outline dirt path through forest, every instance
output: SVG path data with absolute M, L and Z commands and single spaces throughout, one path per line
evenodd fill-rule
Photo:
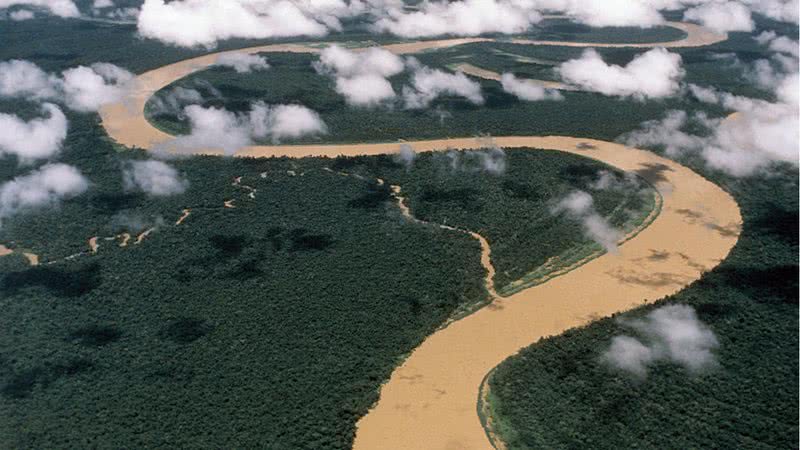
M 664 198 L 660 215 L 634 238 L 623 244 L 617 254 L 605 254 L 566 274 L 506 298 L 495 298 L 491 305 L 449 325 L 428 337 L 394 372 L 381 391 L 378 403 L 359 421 L 354 449 L 491 449 L 476 409 L 482 378 L 500 362 L 537 340 L 675 293 L 718 264 L 736 243 L 741 225 L 739 207 L 726 192 L 682 165 L 648 152 L 608 142 L 559 136 L 511 136 L 494 138 L 494 145 L 506 148 L 528 147 L 560 150 L 592 158 L 639 175 L 652 183 Z M 137 77 L 137 91 L 125 101 L 102 109 L 101 116 L 109 135 L 121 144 L 146 148 L 172 138 L 153 127 L 144 117 L 144 104 L 152 94 L 176 80 L 213 64 L 219 54 L 212 54 L 156 69 Z M 255 146 L 240 151 L 236 156 L 306 156 L 373 155 L 397 152 L 401 143 L 343 145 Z M 684 40 L 659 44 L 605 44 L 515 40 L 521 44 L 593 47 L 677 47 L 709 45 L 727 38 L 696 25 L 669 23 L 689 33 Z M 485 148 L 486 139 L 462 138 L 407 142 L 418 152 Z M 417 42 L 387 45 L 387 49 L 402 54 L 492 39 L 476 38 Z M 256 47 L 233 52 L 259 53 L 280 51 L 314 53 L 320 50 L 302 45 L 284 44 Z M 219 150 L 211 149 L 193 153 L 222 154 Z

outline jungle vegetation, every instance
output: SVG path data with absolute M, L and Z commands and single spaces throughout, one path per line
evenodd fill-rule
M 485 300 L 477 242 L 460 233 L 406 223 L 388 195 L 371 180 L 379 176 L 401 186 L 417 216 L 483 231 L 497 247 L 500 285 L 537 265 L 513 247 L 531 245 L 529 236 L 509 236 L 508 230 L 523 227 L 554 239 L 540 244 L 554 254 L 585 243 L 574 224 L 556 220 L 541 225 L 525 222 L 564 192 L 590 184 L 603 165 L 554 152 L 508 151 L 506 172 L 500 176 L 473 170 L 446 172 L 437 156 L 420 156 L 409 171 L 391 157 L 329 160 L 247 159 L 195 157 L 171 161 L 190 182 L 186 194 L 158 199 L 122 189 L 121 161 L 148 157 L 140 151 L 121 148 L 108 140 L 96 115 L 67 112 L 71 127 L 60 161 L 75 165 L 92 181 L 92 190 L 60 207 L 3 221 L 0 243 L 41 255 L 42 265 L 31 268 L 18 252 L 0 260 L 0 448 L 107 447 L 192 447 L 349 448 L 356 421 L 377 398 L 378 388 L 404 356 L 455 313 Z M 741 438 L 748 423 L 759 424 L 757 430 L 746 429 L 747 442 L 786 445 L 792 419 L 797 417 L 796 287 L 771 284 L 796 275 L 797 175 L 787 174 L 768 183 L 721 181 L 737 196 L 745 213 L 745 233 L 731 260 L 671 301 L 692 302 L 723 341 L 720 359 L 726 370 L 697 381 L 665 366 L 643 388 L 593 367 L 595 353 L 613 333 L 613 320 L 571 333 L 528 350 L 535 356 L 518 363 L 541 377 L 540 385 L 509 368 L 510 385 L 496 384 L 501 418 L 520 431 L 522 445 L 538 445 L 537 422 L 527 425 L 532 402 L 543 392 L 562 402 L 575 391 L 585 403 L 571 403 L 570 413 L 600 404 L 603 408 L 573 441 L 552 439 L 546 442 L 637 443 L 626 433 L 596 435 L 595 423 L 637 423 L 628 405 L 659 418 L 681 418 L 689 399 L 731 423 Z M 345 142 L 491 134 L 561 134 L 611 139 L 672 108 L 695 110 L 701 106 L 682 100 L 636 103 L 583 93 L 567 94 L 565 102 L 526 104 L 503 93 L 495 82 L 482 82 L 488 101 L 484 112 L 455 98 L 441 98 L 429 112 L 348 110 L 327 79 L 312 72 L 309 56 L 268 55 L 273 68 L 253 78 L 215 69 L 196 75 L 221 91 L 224 98 L 208 101 L 237 111 L 253 100 L 302 103 L 320 112 L 332 131 L 325 140 Z M 30 59 L 51 72 L 103 60 L 138 72 L 210 51 L 178 49 L 135 38 L 135 26 L 43 18 L 0 28 L 0 59 Z M 735 51 L 742 57 L 763 57 L 763 52 L 734 34 L 730 46 L 683 51 L 689 78 L 716 83 L 714 54 Z M 698 430 L 707 416 L 698 415 L 690 438 L 685 422 L 648 422 L 676 441 L 698 446 L 710 437 L 731 443 L 721 429 Z M 636 201 L 636 195 L 592 191 L 599 210 L 615 221 L 614 207 Z M 355 26 L 324 40 L 388 42 L 395 38 L 365 34 Z M 37 108 L 24 102 L 2 102 L 0 111 L 34 116 Z M 459 53 L 419 55 L 424 64 L 445 68 Z M 22 170 L 12 158 L 0 160 L 0 180 L 8 181 Z M 136 236 L 153 227 L 157 228 L 140 243 L 121 247 L 120 233 Z M 230 41 L 220 44 L 219 50 L 257 45 L 266 41 Z M 535 367 L 525 362 L 546 353 L 558 362 Z M 542 58 L 553 60 L 568 49 L 548 48 Z M 98 254 L 89 254 L 88 238 L 100 236 Z M 563 363 L 566 382 L 547 370 Z M 180 226 L 174 223 L 188 207 L 192 213 Z M 255 198 L 232 180 L 256 188 Z M 553 347 L 575 349 L 573 353 L 549 353 Z M 361 173 L 365 179 L 344 176 L 340 172 Z M 739 93 L 733 81 L 720 87 Z M 535 51 L 518 45 L 512 53 Z M 168 118 L 158 118 L 160 126 L 170 126 Z M 705 109 L 713 117 L 725 111 Z
M 510 284 L 537 270 L 544 270 L 539 277 L 603 251 L 602 247 L 584 236 L 581 223 L 565 215 L 552 213 L 556 203 L 575 190 L 591 192 L 597 212 L 619 230 L 632 230 L 656 207 L 655 191 L 641 179 L 629 179 L 616 169 L 585 157 L 552 150 L 514 149 L 504 151 L 469 151 L 419 154 L 411 167 L 399 164 L 396 156 L 377 158 L 339 158 L 333 166 L 369 177 L 377 176 L 402 187 L 408 205 L 419 219 L 477 232 L 486 238 L 492 249 L 492 262 L 496 270 L 495 287 L 501 295 L 510 294 L 533 281 L 511 288 Z M 615 180 L 615 188 L 598 188 L 597 182 L 604 173 Z M 487 170 L 487 155 L 492 155 L 500 170 Z M 542 269 L 547 261 L 551 267 L 546 270 Z
M 740 240 L 725 262 L 680 293 L 618 317 L 605 319 L 534 344 L 498 366 L 489 379 L 492 415 L 501 439 L 512 449 L 625 448 L 687 448 L 793 448 L 797 445 L 798 418 L 798 256 L 798 179 L 796 169 L 784 168 L 768 179 L 735 180 L 716 174 L 706 174 L 733 194 L 742 209 L 744 225 Z M 671 363 L 655 364 L 645 381 L 614 370 L 601 362 L 601 354 L 608 348 L 612 337 L 630 332 L 619 321 L 644 317 L 651 310 L 669 304 L 693 305 L 699 317 L 715 333 L 720 344 L 717 353 L 718 367 L 696 376 Z
M 412 208 L 431 220 L 484 228 L 499 245 L 519 241 L 506 233 L 538 214 L 544 219 L 537 229 L 557 242 L 542 246 L 541 255 L 586 244 L 581 231 L 565 219 L 553 220 L 547 206 L 568 190 L 586 185 L 605 165 L 559 152 L 508 152 L 505 173 L 488 176 L 470 166 L 449 173 L 442 160 L 421 155 L 410 170 L 390 156 L 349 159 L 265 159 L 194 157 L 170 161 L 190 182 L 186 194 L 160 198 L 122 189 L 122 161 L 148 157 L 142 151 L 120 148 L 108 140 L 95 115 L 69 113 L 70 131 L 60 160 L 76 166 L 92 181 L 91 190 L 59 207 L 4 219 L 0 241 L 13 249 L 39 254 L 42 264 L 33 268 L 17 253 L 0 260 L 0 447 L 118 447 L 131 446 L 317 448 L 349 448 L 357 420 L 377 398 L 378 388 L 404 356 L 452 316 L 487 301 L 477 242 L 465 234 L 407 222 L 387 192 L 377 187 L 376 176 L 402 186 Z M 606 212 L 632 201 L 626 192 L 593 192 L 599 209 Z M 0 165 L 3 180 L 10 180 L 21 169 L 8 157 Z M 8 102 L 1 108 L 34 115 L 34 106 Z M 503 214 L 494 203 L 531 211 Z M 509 264 L 525 264 L 521 255 L 508 250 Z M 99 252 L 91 254 L 88 239 L 98 236 Z M 175 225 L 184 209 L 192 210 L 183 223 Z M 136 245 L 137 238 L 152 227 L 156 229 Z M 122 233 L 133 235 L 125 247 Z

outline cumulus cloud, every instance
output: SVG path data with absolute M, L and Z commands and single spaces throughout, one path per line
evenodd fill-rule
M 760 45 L 767 45 L 770 50 L 777 53 L 781 53 L 791 55 L 797 58 L 800 51 L 798 47 L 798 41 L 793 40 L 785 36 L 779 36 L 773 31 L 765 31 L 754 38 Z
M 55 105 L 48 103 L 42 106 L 43 113 L 48 117 L 33 119 L 27 122 L 14 115 L 0 113 L 0 155 L 15 155 L 22 164 L 27 163 L 40 159 L 47 159 L 60 152 L 63 142 L 66 137 L 68 126 L 68 121 L 60 109 Z
M 504 73 L 501 77 L 501 84 L 504 91 L 513 95 L 522 100 L 529 101 L 554 100 L 563 100 L 563 96 L 556 90 L 545 88 L 533 81 L 517 79 L 512 73 Z
M 187 181 L 181 177 L 177 170 L 171 166 L 161 161 L 153 160 L 147 160 L 145 161 L 130 161 L 124 164 L 123 177 L 123 184 L 126 191 L 140 191 L 155 196 L 166 196 L 184 193 L 188 185 Z
M 238 73 L 249 73 L 253 71 L 268 69 L 270 67 L 265 57 L 258 55 L 236 52 L 232 53 L 224 53 L 218 57 L 215 63 L 216 66 L 220 66 L 233 68 Z
M 92 15 L 113 20 L 128 22 L 137 18 L 139 13 L 139 9 L 135 7 L 117 7 L 113 0 L 94 0 L 91 8 Z
M 367 74 L 375 74 L 385 77 L 389 77 L 401 73 L 404 69 L 404 63 L 400 57 L 382 48 L 372 47 L 362 51 L 354 51 L 343 48 L 337 45 L 332 45 L 321 51 L 319 61 L 315 64 L 315 68 L 322 73 L 332 72 L 338 75 L 346 77 Z
M 403 87 L 403 101 L 406 108 L 415 109 L 425 108 L 440 95 L 451 95 L 460 96 L 475 104 L 480 104 L 484 101 L 479 84 L 469 79 L 462 73 L 453 74 L 421 65 L 417 60 L 410 58 L 404 62 L 402 58 L 386 50 L 378 48 L 370 48 L 359 52 L 348 50 L 335 45 L 322 50 L 319 61 L 313 64 L 318 73 L 332 75 L 336 81 L 336 89 L 351 105 L 371 107 L 390 104 L 398 96 L 387 78 L 399 74 L 407 68 L 412 71 L 411 84 Z
M 609 190 L 621 191 L 623 190 L 627 191 L 640 185 L 639 179 L 633 174 L 626 172 L 622 175 L 606 170 L 599 170 L 597 179 L 590 183 L 589 187 L 594 190 L 600 190 L 604 191 Z
M 67 106 L 71 109 L 83 112 L 97 111 L 101 106 L 121 100 L 131 87 L 134 76 L 129 72 L 112 64 L 104 63 L 96 63 L 89 67 L 81 66 L 64 71 L 62 75 L 63 79 L 62 86 Z
M 5 97 L 31 98 L 34 99 L 55 99 L 58 95 L 59 82 L 58 78 L 45 72 L 35 64 L 31 62 L 23 60 L 11 60 L 0 62 L 0 96 Z
M 415 67 L 411 80 L 411 86 L 403 87 L 403 95 L 405 107 L 411 109 L 425 108 L 438 97 L 442 95 L 450 95 L 462 97 L 474 104 L 481 105 L 485 102 L 482 94 L 480 84 L 470 79 L 461 72 L 450 73 L 412 63 Z
M 779 162 L 797 165 L 798 155 L 798 117 L 795 111 L 786 105 L 770 104 L 764 102 L 760 108 L 739 111 L 739 115 L 730 119 L 709 119 L 703 115 L 696 115 L 692 117 L 681 111 L 670 111 L 665 119 L 643 123 L 642 128 L 624 136 L 620 139 L 629 145 L 642 146 L 664 146 L 672 156 L 686 152 L 698 152 L 710 167 L 738 177 L 758 174 Z M 690 124 L 699 125 L 708 132 L 701 135 L 695 135 L 684 131 Z
M 30 20 L 36 17 L 35 16 L 34 12 L 29 10 L 17 10 L 9 13 L 9 18 L 14 21 L 21 21 Z
M 184 113 L 189 120 L 191 128 L 190 134 L 176 137 L 168 142 L 157 146 L 156 150 L 182 149 L 186 150 L 209 149 L 221 149 L 228 155 L 254 143 L 255 139 L 271 139 L 274 143 L 284 139 L 327 133 L 327 127 L 316 112 L 299 105 L 267 105 L 261 102 L 253 103 L 249 114 L 235 114 L 223 108 L 207 108 L 197 105 L 190 105 L 184 109 Z
M 471 36 L 487 33 L 521 33 L 527 31 L 531 25 L 540 21 L 542 16 L 533 8 L 532 2 L 514 0 L 461 0 L 457 1 L 436 1 L 420 3 L 418 10 L 410 11 L 400 8 L 389 9 L 383 18 L 376 21 L 373 26 L 375 30 L 411 38 L 448 34 L 452 35 Z
M 340 19 L 362 13 L 367 5 L 362 1 L 328 0 L 314 1 L 286 0 L 144 0 L 138 19 L 138 30 L 142 36 L 156 39 L 169 44 L 188 47 L 198 46 L 213 47 L 218 41 L 233 38 L 258 39 L 297 36 L 323 36 L 330 30 L 341 30 Z
M 412 146 L 408 144 L 401 144 L 401 145 L 397 154 L 395 154 L 394 159 L 401 164 L 407 169 L 410 169 L 413 165 L 417 157 L 416 153 Z
M 336 91 L 343 96 L 348 104 L 358 106 L 371 107 L 386 103 L 396 98 L 396 94 L 390 82 L 385 78 L 378 75 L 370 74 L 365 75 L 359 75 L 352 77 L 336 77 Z
M 649 27 L 663 24 L 664 20 L 657 8 L 652 2 L 640 0 L 564 0 L 548 1 L 542 2 L 554 9 L 563 11 L 578 22 L 595 27 L 620 27 L 624 26 Z
M 679 91 L 681 80 L 685 73 L 681 65 L 681 56 L 661 48 L 656 48 L 636 56 L 626 67 L 606 64 L 595 50 L 587 49 L 580 58 L 571 60 L 561 64 L 557 69 L 564 82 L 577 86 L 584 90 L 597 92 L 611 96 L 632 97 L 639 100 L 663 98 L 673 95 Z
M 372 48 L 359 52 L 348 50 L 333 44 L 321 52 L 319 61 L 315 62 L 314 67 L 318 72 L 335 77 L 336 91 L 345 97 L 347 104 L 370 107 L 385 103 L 396 98 L 396 93 L 387 78 L 400 73 L 404 70 L 404 62 L 400 57 L 386 50 L 378 48 Z
M 745 66 L 745 75 L 763 88 L 771 90 L 776 98 L 775 102 L 738 96 L 713 89 L 690 84 L 687 90 L 699 101 L 718 105 L 737 114 L 726 119 L 710 119 L 700 112 L 691 116 L 682 111 L 669 111 L 664 119 L 644 123 L 640 129 L 620 137 L 621 141 L 638 146 L 662 146 L 673 156 L 683 153 L 695 153 L 700 155 L 709 167 L 737 177 L 755 175 L 768 171 L 776 164 L 798 165 L 798 150 L 800 146 L 800 107 L 798 96 L 800 81 L 797 58 L 793 53 L 796 49 L 796 43 L 787 38 L 782 39 L 773 33 L 764 33 L 755 38 L 761 43 L 768 46 L 775 53 L 770 60 L 758 60 L 749 67 Z M 689 133 L 690 125 L 703 131 L 699 134 Z
M 687 150 L 701 150 L 707 140 L 703 137 L 694 135 L 684 131 L 689 122 L 687 112 L 674 110 L 667 112 L 665 117 L 660 120 L 644 122 L 639 129 L 625 135 L 620 139 L 628 145 L 636 147 L 643 147 L 657 145 L 663 146 L 668 156 L 675 157 Z M 703 114 L 694 115 L 694 120 L 707 124 L 709 119 Z
M 65 164 L 50 164 L 43 167 L 26 175 L 16 177 L 0 186 L 0 222 L 14 215 L 42 208 L 53 208 L 59 206 L 61 201 L 79 195 L 88 189 L 89 183 L 77 169 Z
M 613 367 L 641 378 L 646 376 L 649 368 L 653 363 L 662 361 L 674 363 L 682 366 L 691 373 L 698 373 L 713 367 L 717 364 L 716 357 L 713 351 L 719 346 L 716 336 L 704 323 L 699 320 L 694 309 L 686 305 L 668 305 L 650 312 L 644 319 L 620 322 L 624 325 L 634 330 L 641 336 L 641 340 L 631 336 L 623 335 L 614 337 L 609 348 L 602 356 L 602 360 Z
M 132 87 L 134 76 L 129 72 L 110 63 L 95 63 L 88 67 L 80 66 L 65 70 L 60 77 L 47 73 L 31 62 L 20 60 L 0 61 L 0 96 L 62 102 L 71 109 L 82 112 L 95 111 L 106 104 L 118 101 L 123 98 Z
M 27 6 L 45 10 L 54 15 L 61 17 L 80 17 L 80 12 L 75 3 L 71 0 L 0 0 L 0 9 L 8 8 L 14 6 Z
M 740 31 L 752 31 L 755 25 L 752 18 L 750 9 L 746 6 L 738 2 L 732 1 L 712 1 L 689 9 L 684 14 L 684 19 L 687 20 L 697 22 L 707 27 L 719 32 Z
M 588 237 L 604 247 L 606 251 L 614 253 L 617 251 L 617 243 L 623 238 L 622 233 L 611 226 L 606 219 L 597 213 L 594 207 L 594 201 L 590 194 L 583 191 L 574 191 L 558 202 L 552 209 L 553 214 L 567 213 L 572 218 L 581 222 L 585 233 Z
M 190 134 L 176 137 L 168 143 L 160 145 L 156 149 L 173 148 L 191 150 L 211 148 L 220 148 L 227 154 L 231 154 L 252 143 L 252 132 L 249 124 L 240 117 L 222 108 L 206 108 L 196 105 L 190 105 L 184 109 L 184 113 L 189 120 L 191 128 Z
M 800 2 L 797 0 L 741 0 L 746 4 L 755 12 L 759 13 L 778 21 L 796 23 L 800 22 Z
M 323 134 L 327 132 L 327 127 L 316 112 L 301 105 L 268 105 L 259 102 L 254 105 L 250 115 L 250 121 L 253 131 L 253 135 L 258 138 L 270 138 L 274 143 L 286 138 L 293 139 L 308 135 Z
M 149 112 L 154 115 L 163 114 L 173 114 L 183 118 L 183 111 L 185 107 L 191 104 L 198 104 L 203 103 L 204 97 L 202 93 L 195 89 L 176 86 L 165 91 L 161 91 L 152 97 L 148 104 Z
M 500 175 L 504 174 L 507 168 L 507 156 L 503 149 L 497 146 L 490 137 L 481 138 L 483 149 L 477 150 L 466 150 L 458 151 L 454 150 L 441 154 L 437 154 L 434 156 L 439 162 L 444 164 L 448 169 L 454 172 L 475 173 L 486 173 L 492 175 Z

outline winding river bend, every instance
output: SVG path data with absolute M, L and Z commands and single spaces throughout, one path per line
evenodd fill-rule
M 677 292 L 720 263 L 736 243 L 742 222 L 737 203 L 722 189 L 682 165 L 648 152 L 608 142 L 561 136 L 508 136 L 494 138 L 495 145 L 506 148 L 527 147 L 561 150 L 602 161 L 625 171 L 637 173 L 654 185 L 663 198 L 661 213 L 646 229 L 620 247 L 619 253 L 603 255 L 564 275 L 505 298 L 495 298 L 490 305 L 430 335 L 393 373 L 381 390 L 380 401 L 359 421 L 354 448 L 367 450 L 396 449 L 481 449 L 492 448 L 476 411 L 481 383 L 486 374 L 503 360 L 540 339 L 643 304 Z M 174 81 L 214 64 L 221 53 L 215 53 L 165 66 L 137 76 L 136 88 L 124 101 L 105 107 L 100 113 L 109 135 L 122 145 L 147 148 L 173 138 L 152 126 L 144 116 L 144 104 L 154 93 Z M 373 155 L 397 152 L 399 143 L 341 145 L 255 146 L 242 150 L 236 156 L 308 156 Z M 687 33 L 686 39 L 655 44 L 616 44 L 515 40 L 517 44 L 592 47 L 684 47 L 710 45 L 728 38 L 693 24 L 669 23 Z M 383 46 L 399 55 L 493 39 L 469 38 L 400 43 Z M 408 142 L 417 152 L 442 151 L 451 148 L 477 149 L 486 146 L 483 139 L 461 138 Z M 254 47 L 235 51 L 249 53 L 276 52 L 318 53 L 320 49 L 301 44 L 283 44 Z M 210 148 L 195 153 L 222 154 L 221 150 Z

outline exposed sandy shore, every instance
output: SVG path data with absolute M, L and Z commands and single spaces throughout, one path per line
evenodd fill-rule
M 685 167 L 654 154 L 608 142 L 559 136 L 496 137 L 493 142 L 502 148 L 525 147 L 556 149 L 593 158 L 627 171 L 635 172 L 652 183 L 664 197 L 661 214 L 645 229 L 621 247 L 619 253 L 601 256 L 566 274 L 506 298 L 496 298 L 490 306 L 449 325 L 426 339 L 392 375 L 381 391 L 379 403 L 359 422 L 354 449 L 482 449 L 491 447 L 477 414 L 476 407 L 482 378 L 501 361 L 537 340 L 676 292 L 722 261 L 736 242 L 742 221 L 737 204 L 726 192 Z M 100 114 L 111 137 L 125 145 L 146 148 L 171 138 L 148 123 L 143 114 L 145 101 L 160 88 L 214 62 L 219 54 L 212 54 L 167 66 L 138 76 L 138 90 L 125 102 L 104 108 Z M 236 156 L 308 156 L 375 155 L 399 151 L 399 142 L 350 145 L 256 146 L 240 151 Z M 659 44 L 607 44 L 516 40 L 522 44 L 594 47 L 679 47 L 708 45 L 726 38 L 695 25 L 670 23 L 690 34 L 685 40 Z M 439 151 L 451 148 L 482 148 L 487 144 L 484 139 L 463 138 L 407 142 L 417 151 Z M 429 41 L 391 45 L 384 47 L 401 54 L 490 40 L 478 38 Z M 236 51 L 251 53 L 284 51 L 299 52 L 319 52 L 316 48 L 290 44 L 257 47 Z M 221 154 L 220 150 L 210 149 L 194 153 Z M 487 242 L 486 247 L 482 258 L 489 258 Z
M 40 262 L 38 255 L 32 253 L 26 252 L 22 252 L 22 255 L 27 259 L 30 266 L 38 266 Z M 15 253 L 15 250 L 11 249 L 4 245 L 0 244 L 0 257 L 11 255 Z
M 175 225 L 179 225 L 183 223 L 189 216 L 191 214 L 191 210 L 189 209 L 184 209 L 181 216 L 175 223 Z
M 155 231 L 155 228 L 150 228 L 138 235 L 134 243 L 136 245 L 141 244 L 144 240 L 146 238 L 152 233 Z

